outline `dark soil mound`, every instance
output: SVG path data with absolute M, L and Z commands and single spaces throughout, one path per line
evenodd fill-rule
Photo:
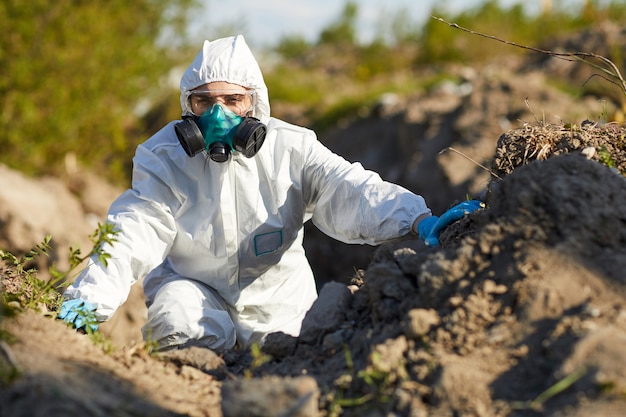
M 292 355 L 273 361 L 257 369 L 257 374 L 308 375 L 316 377 L 329 410 L 344 405 L 344 415 L 385 415 L 391 411 L 401 415 L 535 415 L 556 415 L 605 416 L 626 409 L 626 367 L 623 362 L 626 343 L 625 297 L 626 237 L 626 180 L 619 173 L 574 151 L 581 148 L 576 135 L 568 136 L 576 141 L 568 144 L 562 134 L 564 127 L 533 128 L 534 134 L 553 138 L 551 149 L 559 150 L 530 163 L 528 127 L 502 136 L 498 149 L 506 148 L 511 160 L 493 166 L 502 178 L 491 183 L 486 208 L 446 229 L 439 250 L 413 244 L 406 248 L 382 247 L 364 274 L 360 288 L 351 295 L 340 313 L 342 320 L 326 320 L 314 340 L 303 333 Z M 620 129 L 587 127 L 584 132 L 595 146 L 619 152 L 611 154 L 612 160 L 623 162 L 623 152 L 613 145 L 621 136 Z M 521 164 L 507 176 L 504 171 Z

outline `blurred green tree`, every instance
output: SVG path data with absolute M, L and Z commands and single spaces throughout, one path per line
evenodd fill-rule
M 319 44 L 356 44 L 356 22 L 358 14 L 358 7 L 356 3 L 352 1 L 347 1 L 341 14 L 337 21 L 322 30 L 319 36 Z
M 63 174 L 65 159 L 77 159 L 117 180 L 125 180 L 125 171 L 137 143 L 145 138 L 130 137 L 127 132 L 136 132 L 140 126 L 142 109 L 148 101 L 156 101 L 163 92 L 163 78 L 172 69 L 176 51 L 180 53 L 189 14 L 197 5 L 195 0 L 173 0 L 166 2 L 151 0 L 138 0 L 131 2 L 123 0 L 61 1 L 33 0 L 26 2 L 19 0 L 4 0 L 0 5 L 0 27 L 4 28 L 0 41 L 0 150 L 0 162 L 30 174 Z M 178 40 L 177 48 L 172 48 L 173 38 Z

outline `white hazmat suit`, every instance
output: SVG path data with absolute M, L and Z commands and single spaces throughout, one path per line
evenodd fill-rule
M 138 147 L 134 159 L 132 186 L 112 203 L 106 219 L 119 230 L 116 243 L 103 249 L 111 255 L 107 267 L 94 259 L 65 293 L 67 299 L 81 299 L 95 305 L 98 320 L 106 321 L 126 299 L 133 283 L 143 277 L 149 317 L 143 329 L 144 338 L 157 342 L 160 350 L 176 346 L 201 345 L 218 351 L 239 345 L 248 346 L 270 332 L 281 331 L 297 337 L 305 314 L 317 297 L 314 279 L 303 248 L 303 224 L 310 219 L 325 234 L 343 242 L 376 245 L 409 234 L 416 218 L 430 212 L 422 198 L 397 185 L 383 181 L 376 173 L 366 170 L 358 163 L 351 164 L 322 145 L 312 131 L 271 117 L 267 90 L 259 66 L 241 35 L 206 43 L 181 80 L 181 105 L 186 113 L 185 92 L 211 82 L 224 80 L 256 91 L 255 116 L 268 126 L 266 139 L 258 153 L 250 159 L 235 151 L 227 163 L 211 162 L 204 152 L 190 158 L 179 144 L 172 122 Z

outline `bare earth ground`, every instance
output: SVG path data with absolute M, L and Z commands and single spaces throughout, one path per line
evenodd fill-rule
M 20 373 L 0 390 L 0 416 L 92 415 L 97 416 L 339 416 L 623 416 L 626 412 L 626 189 L 625 127 L 585 123 L 581 126 L 529 125 L 502 135 L 495 150 L 485 208 L 444 230 L 440 248 L 428 248 L 416 240 L 381 246 L 367 269 L 356 274 L 350 287 L 332 282 L 322 288 L 320 298 L 307 317 L 300 338 L 273 333 L 261 352 L 227 352 L 222 358 L 205 349 L 192 349 L 150 356 L 142 345 L 126 346 L 108 354 L 84 336 L 41 314 L 29 312 L 2 321 L 2 330 L 14 336 L 13 342 L 1 344 L 0 367 L 4 381 L 16 369 Z

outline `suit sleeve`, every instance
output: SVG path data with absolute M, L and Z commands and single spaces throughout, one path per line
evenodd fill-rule
M 164 260 L 176 236 L 176 227 L 172 212 L 178 205 L 178 199 L 170 184 L 174 183 L 167 166 L 149 150 L 140 146 L 134 160 L 133 187 L 122 194 L 112 203 L 107 216 L 107 222 L 111 223 L 118 232 L 112 245 L 106 244 L 102 249 L 111 256 L 105 265 L 94 256 L 72 285 L 68 287 L 64 294 L 65 298 L 79 298 L 87 301 L 96 306 L 96 316 L 101 321 L 107 321 L 127 298 L 132 284 L 142 278 Z
M 417 217 L 431 212 L 423 198 L 398 185 L 384 181 L 377 173 L 364 169 L 360 163 L 350 163 L 321 144 L 311 133 L 306 141 L 303 176 L 306 204 L 312 212 L 312 221 L 320 230 L 331 237 L 346 243 L 354 243 L 376 245 L 405 236 L 411 232 L 411 226 Z

